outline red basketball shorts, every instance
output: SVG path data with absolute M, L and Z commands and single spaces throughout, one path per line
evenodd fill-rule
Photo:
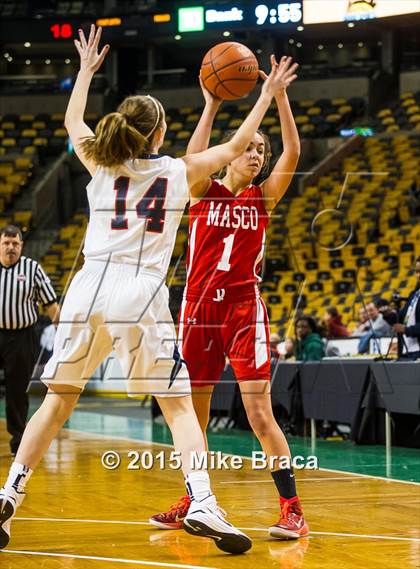
M 256 298 L 236 303 L 210 302 L 184 300 L 179 314 L 179 340 L 182 356 L 187 365 L 192 386 L 202 386 L 217 383 L 225 366 L 227 356 L 238 381 L 270 379 L 270 364 L 269 331 L 267 311 L 262 299 Z

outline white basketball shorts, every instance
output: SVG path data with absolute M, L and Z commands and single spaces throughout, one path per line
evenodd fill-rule
M 76 274 L 68 290 L 62 308 L 52 356 L 46 365 L 41 379 L 47 385 L 60 384 L 74 386 L 83 389 L 95 370 L 113 350 L 116 354 L 123 370 L 122 387 L 127 380 L 127 394 L 132 397 L 148 394 L 165 397 L 191 394 L 190 382 L 186 366 L 179 357 L 175 342 L 176 334 L 168 303 L 169 293 L 162 276 L 153 272 L 140 269 L 135 265 L 87 260 L 81 271 Z

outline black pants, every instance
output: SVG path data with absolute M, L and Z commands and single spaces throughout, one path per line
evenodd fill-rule
M 19 330 L 8 330 L 0 329 L 0 368 L 4 369 L 5 380 L 6 412 L 7 429 L 11 436 L 10 446 L 12 452 L 16 452 L 21 440 L 25 427 L 28 413 L 29 401 L 27 390 L 39 350 L 38 338 L 33 326 Z

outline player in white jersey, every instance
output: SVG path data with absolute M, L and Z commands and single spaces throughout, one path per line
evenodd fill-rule
M 174 327 L 168 306 L 168 292 L 165 279 L 181 215 L 189 196 L 188 190 L 241 154 L 250 142 L 282 80 L 277 64 L 273 64 L 269 78 L 264 82 L 260 96 L 252 111 L 231 141 L 200 153 L 175 160 L 157 154 L 163 142 L 166 129 L 165 114 L 161 104 L 151 96 L 128 97 L 119 107 L 117 112 L 106 115 L 99 123 L 94 134 L 83 119 L 91 79 L 105 58 L 109 45 L 98 52 L 101 30 L 92 27 L 87 41 L 82 31 L 75 43 L 80 56 L 81 66 L 67 109 L 65 123 L 77 155 L 92 176 L 88 189 L 90 216 L 84 252 L 85 265 L 72 281 L 63 305 L 52 357 L 46 366 L 42 379 L 48 387 L 48 394 L 28 424 L 7 480 L 0 492 L 0 549 L 9 542 L 11 519 L 24 497 L 25 485 L 53 439 L 71 414 L 86 383 L 98 365 L 114 349 L 120 361 L 130 395 L 149 393 L 155 394 L 172 434 L 175 448 L 181 453 L 182 467 L 192 504 L 184 522 L 184 528 L 194 535 L 211 537 L 222 551 L 241 553 L 252 547 L 250 539 L 226 521 L 218 508 L 206 470 L 192 468 L 190 458 L 193 452 L 205 453 L 205 443 L 191 400 L 189 380 L 185 366 L 177 355 Z

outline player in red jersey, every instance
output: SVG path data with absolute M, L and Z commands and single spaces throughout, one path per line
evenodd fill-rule
M 272 413 L 270 390 L 270 361 L 268 317 L 264 303 L 260 297 L 257 284 L 261 280 L 258 274 L 264 251 L 265 237 L 270 214 L 285 193 L 295 172 L 300 153 L 300 140 L 285 90 L 295 78 L 296 64 L 289 58 L 283 57 L 279 64 L 284 70 L 283 88 L 276 97 L 282 133 L 283 151 L 268 178 L 258 186 L 252 182 L 268 163 L 270 150 L 268 138 L 258 131 L 246 151 L 227 166 L 220 180 L 206 179 L 194 194 L 206 197 L 192 199 L 190 203 L 190 228 L 187 267 L 187 283 L 179 320 L 179 335 L 182 342 L 182 356 L 187 363 L 191 380 L 194 406 L 202 429 L 205 434 L 209 418 L 211 397 L 214 385 L 219 381 L 227 355 L 235 373 L 249 422 L 267 457 L 291 457 L 286 439 Z M 308 527 L 304 520 L 290 460 L 289 468 L 276 467 L 271 473 L 280 497 L 280 520 L 268 529 L 271 536 L 283 539 L 297 538 L 308 534 Z M 203 151 L 208 147 L 212 125 L 220 104 L 202 85 L 206 106 L 188 147 L 188 153 Z M 181 526 L 189 505 L 189 497 L 184 497 L 167 512 L 153 516 L 149 521 L 162 529 L 175 529 Z

